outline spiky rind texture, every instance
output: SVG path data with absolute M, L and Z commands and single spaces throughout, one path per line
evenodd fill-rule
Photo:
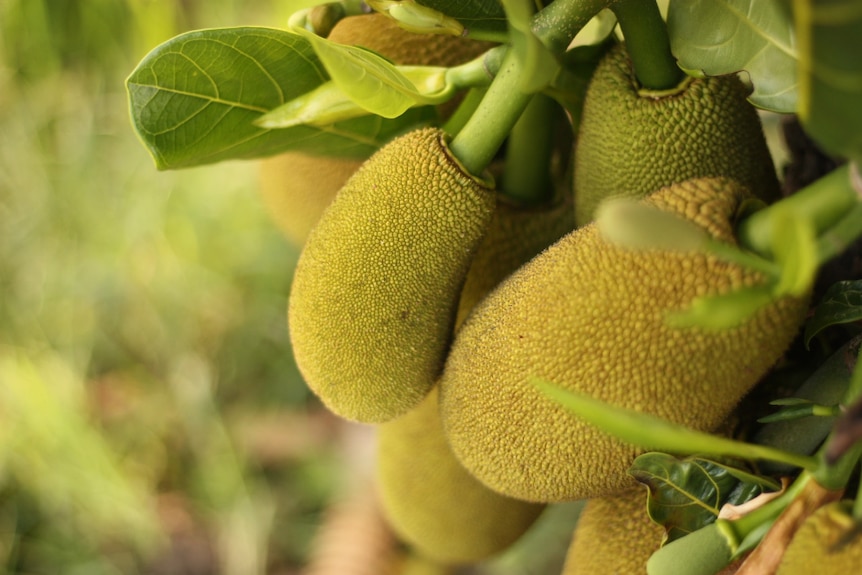
M 842 574 L 858 573 L 862 567 L 862 526 L 855 522 L 850 514 L 851 504 L 847 502 L 835 502 L 822 507 L 806 520 L 795 535 L 786 550 L 777 571 L 777 575 Z
M 698 430 L 710 430 L 719 425 L 738 401 L 779 358 L 797 331 L 806 311 L 806 298 L 784 298 L 770 303 L 735 329 L 670 328 L 665 314 L 689 308 L 695 297 L 720 294 L 765 281 L 759 274 L 697 252 L 631 251 L 606 243 L 594 224 L 573 231 L 517 271 L 483 300 L 456 335 L 441 381 L 441 411 L 447 436 L 457 457 L 471 473 L 496 491 L 521 499 L 546 502 L 607 496 L 633 487 L 634 481 L 626 472 L 639 450 L 595 429 L 540 393 L 530 382 L 534 376 L 623 408 L 646 412 Z M 749 192 L 733 180 L 701 178 L 664 188 L 644 201 L 688 218 L 721 242 L 734 242 L 732 217 Z
M 572 201 L 567 200 L 543 206 L 533 207 L 518 206 L 500 200 L 490 224 L 473 260 L 462 291 L 456 322 L 456 326 L 460 326 L 477 303 L 511 273 L 575 228 Z
M 588 500 L 579 520 L 566 559 L 562 575 L 643 575 L 646 571 L 647 560 L 661 545 L 664 529 L 649 518 L 646 511 L 647 492 L 642 487 L 611 497 Z
M 573 181 L 577 224 L 581 226 L 593 220 L 597 206 L 606 198 L 620 196 L 639 198 L 671 184 L 698 177 L 729 177 L 737 180 L 765 201 L 774 201 L 779 195 L 779 185 L 757 112 L 747 100 L 748 90 L 736 76 L 721 76 L 686 80 L 679 90 L 662 96 L 645 96 L 640 93 L 631 63 L 624 46 L 620 44 L 607 53 L 597 68 L 587 90 L 574 158 L 575 165 Z
M 295 359 L 308 385 L 332 411 L 346 419 L 378 424 L 406 413 L 426 396 L 440 373 L 451 336 L 459 296 L 470 261 L 492 216 L 496 196 L 487 183 L 466 173 L 449 152 L 442 131 L 428 127 L 399 137 L 380 149 L 345 184 L 310 235 L 297 264 L 288 306 L 288 321 Z
M 544 505 L 528 503 L 503 496 L 490 490 L 466 471 L 451 452 L 442 428 L 439 413 L 438 395 L 436 387 L 419 406 L 400 418 L 380 426 L 378 436 L 377 476 L 384 511 L 395 532 L 421 554 L 438 562 L 456 564 L 481 561 L 507 548 L 522 535 L 544 509 Z

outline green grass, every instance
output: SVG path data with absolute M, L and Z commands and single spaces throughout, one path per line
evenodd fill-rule
M 159 573 L 194 555 L 212 563 L 212 572 L 252 574 L 301 563 L 318 512 L 334 487 L 336 465 L 329 437 L 308 440 L 315 447 L 275 456 L 261 454 L 259 436 L 297 428 L 291 422 L 324 417 L 302 384 L 290 354 L 285 322 L 286 296 L 296 255 L 267 218 L 256 193 L 257 164 L 236 162 L 178 172 L 158 172 L 130 127 L 123 81 L 140 58 L 158 43 L 191 28 L 248 24 L 282 25 L 286 18 L 271 1 L 204 0 L 6 0 L 0 3 L 0 458 L 0 573 Z

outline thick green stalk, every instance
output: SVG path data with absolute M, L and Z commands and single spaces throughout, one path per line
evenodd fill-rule
M 540 203 L 550 200 L 553 195 L 553 187 L 550 172 L 550 163 L 553 147 L 555 104 L 550 97 L 538 94 L 533 97 L 523 114 L 513 128 L 507 141 L 506 160 L 503 177 L 503 190 L 506 195 L 524 203 Z
M 521 64 L 510 49 L 506 55 L 500 69 L 475 113 L 450 143 L 452 153 L 470 173 L 479 174 L 487 167 L 529 103 L 531 95 L 521 92 Z M 573 38 L 590 19 L 602 9 L 609 6 L 613 0 L 557 0 L 533 16 L 532 29 L 538 38 L 558 57 L 562 55 Z
M 670 50 L 670 43 L 666 25 L 654 0 L 618 0 L 611 8 L 617 17 L 624 36 L 627 49 L 632 61 L 636 77 L 643 88 L 658 91 L 674 89 L 686 76 L 678 66 Z
M 471 174 L 481 174 L 489 164 L 530 101 L 531 95 L 520 91 L 520 62 L 513 52 L 509 50 L 499 71 L 479 106 L 462 129 L 453 139 L 450 144 L 450 150 L 461 163 L 464 169 Z

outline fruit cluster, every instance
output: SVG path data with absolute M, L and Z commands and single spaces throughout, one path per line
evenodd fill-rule
M 747 201 L 772 202 L 778 195 L 778 183 L 756 110 L 746 101 L 747 89 L 735 76 L 683 80 L 676 89 L 654 94 L 640 88 L 623 43 L 609 49 L 592 75 L 572 147 L 559 154 L 571 159 L 571 173 L 550 204 L 523 206 L 505 199 L 506 180 L 468 172 L 449 148 L 449 137 L 440 127 L 421 127 L 391 141 L 364 162 L 293 153 L 267 162 L 264 191 L 289 236 L 303 246 L 290 296 L 288 319 L 295 357 L 307 384 L 331 411 L 349 420 L 379 425 L 378 475 L 382 504 L 393 529 L 417 552 L 445 565 L 480 561 L 513 545 L 549 503 L 588 499 L 564 573 L 639 573 L 661 540 L 661 531 L 642 514 L 642 490 L 626 472 L 640 451 L 581 421 L 530 384 L 537 377 L 624 408 L 652 414 L 694 429 L 715 433 L 741 400 L 785 352 L 809 308 L 807 297 L 778 297 L 732 330 L 668 326 L 666 313 L 686 309 L 695 299 L 764 283 L 759 273 L 701 252 L 660 249 L 629 250 L 606 239 L 594 221 L 597 206 L 608 197 L 625 196 L 690 221 L 716 242 L 736 245 L 735 223 Z M 379 15 L 349 17 L 336 24 L 329 38 L 370 48 L 401 64 L 415 54 L 423 64 L 451 65 L 481 54 L 488 46 L 458 38 L 409 34 Z

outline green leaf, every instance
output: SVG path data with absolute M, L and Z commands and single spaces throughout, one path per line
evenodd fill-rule
M 859 39 L 862 35 L 862 10 L 858 2 L 847 0 L 795 0 L 793 5 L 796 18 L 796 29 L 799 40 L 799 58 L 800 92 L 798 114 L 808 133 L 825 149 L 833 154 L 847 157 L 856 161 L 862 160 L 862 113 L 859 105 L 862 100 L 862 60 L 859 56 Z
M 602 236 L 611 243 L 629 249 L 638 250 L 693 251 L 703 248 L 707 242 L 708 236 L 703 228 L 677 215 L 629 198 L 609 198 L 600 204 L 596 213 L 596 221 Z
M 762 459 L 784 463 L 808 469 L 816 468 L 818 462 L 815 458 L 793 454 L 765 446 L 747 443 L 692 430 L 686 427 L 672 423 L 652 415 L 610 405 L 586 395 L 570 391 L 538 378 L 532 378 L 531 383 L 553 400 L 571 411 L 582 420 L 617 438 L 640 448 L 670 453 L 691 454 L 719 457 L 733 457 L 745 460 Z
M 501 2 L 497 0 L 417 0 L 417 3 L 445 14 L 458 20 L 466 29 L 466 34 L 475 37 L 481 37 L 483 32 L 498 33 L 504 35 L 507 30 L 507 20 Z
M 771 250 L 781 270 L 780 279 L 772 292 L 777 296 L 786 295 L 801 296 L 809 291 L 813 285 L 818 267 L 818 247 L 813 222 L 807 217 L 797 217 L 789 210 L 780 210 L 775 213 Z
M 430 103 L 398 69 L 395 65 L 381 56 L 364 48 L 339 44 L 320 37 L 310 32 L 297 28 L 297 31 L 309 40 L 335 85 L 358 105 L 369 113 L 388 118 L 396 118 L 415 105 Z
M 666 544 L 715 521 L 724 504 L 739 505 L 757 496 L 765 490 L 778 490 L 780 486 L 771 480 L 754 476 L 743 470 L 699 457 L 678 458 L 667 454 L 654 452 L 641 455 L 635 459 L 629 472 L 635 479 L 649 487 L 648 510 L 649 517 L 666 528 Z
M 790 13 L 780 0 L 671 0 L 667 18 L 672 51 L 682 68 L 691 72 L 713 76 L 746 71 L 754 87 L 749 99 L 755 106 L 784 113 L 795 113 L 797 102 L 797 49 Z
M 178 36 L 159 46 L 144 58 L 126 81 L 133 124 L 159 169 L 174 169 L 233 159 L 261 157 L 283 151 L 300 149 L 308 152 L 366 157 L 391 138 L 411 126 L 428 119 L 430 110 L 415 110 L 392 122 L 371 115 L 324 127 L 301 126 L 282 130 L 264 129 L 253 123 L 264 114 L 330 80 L 308 41 L 296 34 L 269 28 L 242 27 L 195 31 Z
M 862 279 L 852 281 L 843 281 L 833 284 L 826 292 L 815 310 L 813 317 L 806 323 L 804 335 L 806 346 L 810 343 L 811 339 L 821 331 L 831 325 L 850 323 L 862 320 Z
M 770 402 L 770 405 L 781 406 L 782 408 L 776 412 L 762 417 L 757 420 L 760 423 L 772 423 L 780 421 L 795 421 L 803 418 L 812 416 L 831 417 L 837 416 L 840 412 L 840 408 L 838 405 L 830 406 L 821 405 L 806 399 L 798 398 L 784 398 L 776 400 Z
M 666 322 L 675 327 L 698 327 L 711 330 L 719 330 L 728 329 L 738 326 L 749 318 L 761 308 L 774 300 L 771 285 L 756 285 L 719 295 L 696 298 L 687 309 L 669 312 L 666 317 Z

